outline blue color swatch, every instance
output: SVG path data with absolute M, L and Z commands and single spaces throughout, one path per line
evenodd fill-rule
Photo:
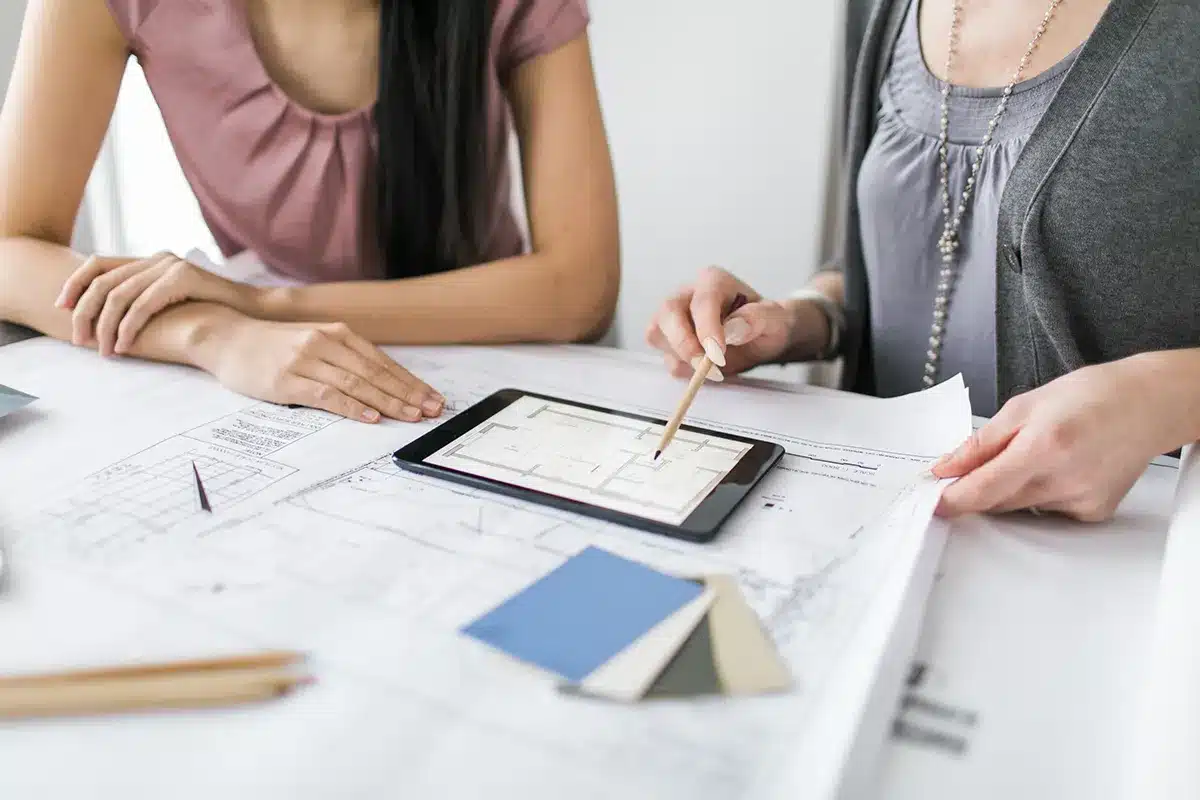
M 33 402 L 37 398 L 6 386 L 0 385 L 0 417 L 4 416 L 21 408 Z
M 591 546 L 492 611 L 463 628 L 463 632 L 522 661 L 542 667 L 572 681 L 580 681 L 704 591 L 700 585 L 662 573 Z

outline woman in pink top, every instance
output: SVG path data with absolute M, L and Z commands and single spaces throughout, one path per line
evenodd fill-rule
M 188 364 L 207 370 L 231 389 L 272 402 L 305 404 L 370 422 L 386 417 L 413 421 L 441 413 L 443 398 L 384 354 L 376 345 L 586 340 L 602 334 L 612 318 L 619 284 L 618 230 L 612 169 L 592 71 L 584 0 L 31 0 L 9 94 L 0 118 L 0 317 L 101 352 Z M 140 62 L 204 217 L 226 256 L 252 250 L 271 270 L 304 281 L 299 288 L 263 289 L 224 280 L 167 253 L 112 258 L 76 253 L 68 247 L 82 196 L 131 54 Z M 532 243 L 526 248 L 512 210 L 507 155 L 510 118 L 521 146 Z

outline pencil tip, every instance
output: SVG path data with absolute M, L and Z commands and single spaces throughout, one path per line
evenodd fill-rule
M 654 453 L 653 459 L 651 460 L 656 460 L 660 457 L 661 453 L 661 450 L 656 450 Z

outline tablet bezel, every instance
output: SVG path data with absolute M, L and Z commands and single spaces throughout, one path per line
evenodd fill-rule
M 425 459 L 466 434 L 522 397 L 530 397 L 665 427 L 667 421 L 635 413 L 593 405 L 570 399 L 506 387 L 496 392 L 457 414 L 394 453 L 393 462 L 401 469 L 594 518 L 697 543 L 712 542 L 729 516 L 784 454 L 784 449 L 779 445 L 738 435 L 682 424 L 679 430 L 717 437 L 752 446 L 722 480 L 682 523 L 678 525 L 614 510 L 439 465 L 426 463 Z

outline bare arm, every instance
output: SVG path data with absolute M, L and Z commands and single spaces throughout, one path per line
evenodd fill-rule
M 72 313 L 53 304 L 67 278 L 77 269 L 84 259 L 69 248 L 83 193 L 112 113 L 128 57 L 126 44 L 103 0 L 30 0 L 14 71 L 0 118 L 0 319 L 26 325 L 54 338 L 71 340 Z M 189 343 L 201 333 L 202 323 L 233 312 L 207 304 L 187 304 L 169 310 L 149 323 L 131 354 L 153 359 L 189 363 Z
M 273 291 L 259 296 L 258 307 L 245 310 L 257 317 L 279 320 L 343 321 L 366 338 L 379 344 L 492 343 L 516 341 L 579 341 L 600 336 L 612 319 L 619 287 L 620 271 L 615 185 L 586 36 L 518 68 L 509 91 L 518 136 L 521 142 L 532 240 L 532 253 L 446 273 L 405 280 L 333 283 Z

